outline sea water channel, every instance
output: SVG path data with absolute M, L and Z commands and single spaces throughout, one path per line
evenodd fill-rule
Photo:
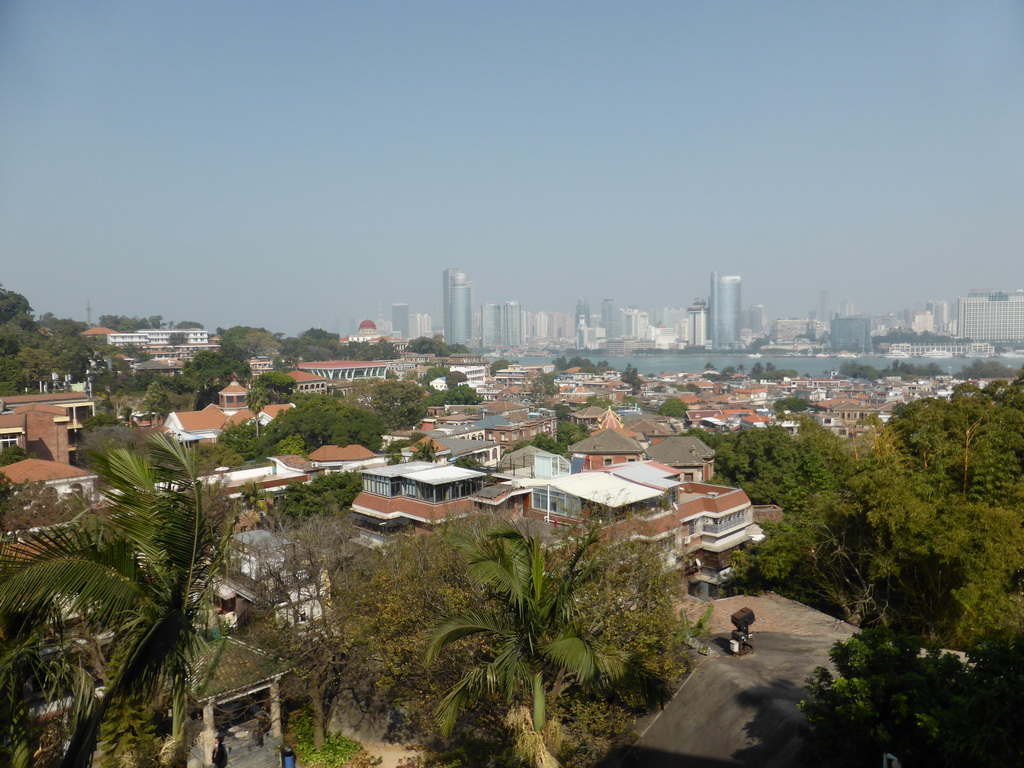
M 595 362 L 606 361 L 611 367 L 621 371 L 631 364 L 643 375 L 682 372 L 701 372 L 710 366 L 718 371 L 729 366 L 748 371 L 757 363 L 766 366 L 770 363 L 777 369 L 794 370 L 800 375 L 814 377 L 827 376 L 833 372 L 839 372 L 843 363 L 851 362 L 872 366 L 880 371 L 891 367 L 894 362 L 907 363 L 921 367 L 935 363 L 944 374 L 955 375 L 979 358 L 928 358 L 924 357 L 890 358 L 882 356 L 863 356 L 855 358 L 767 355 L 752 357 L 748 355 L 698 354 L 639 355 L 633 356 L 610 357 L 597 350 L 568 350 L 561 354 L 567 358 L 578 356 Z M 551 363 L 555 356 L 521 356 L 513 359 L 524 365 L 538 365 Z M 1018 369 L 1024 364 L 1024 359 L 994 356 L 982 359 L 996 362 Z

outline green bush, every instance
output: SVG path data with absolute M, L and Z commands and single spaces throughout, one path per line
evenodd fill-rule
M 326 733 L 324 746 L 317 750 L 313 745 L 313 723 L 311 714 L 307 710 L 293 716 L 289 722 L 296 740 L 295 753 L 301 763 L 309 768 L 339 768 L 345 765 L 358 753 L 362 751 L 361 743 L 337 734 Z

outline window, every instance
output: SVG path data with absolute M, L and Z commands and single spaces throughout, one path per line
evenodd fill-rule
M 612 466 L 613 464 L 613 459 L 607 457 L 603 459 L 603 466 Z

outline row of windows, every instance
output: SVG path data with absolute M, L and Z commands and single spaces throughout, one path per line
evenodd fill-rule
M 433 503 L 437 503 L 464 498 L 477 492 L 482 486 L 483 482 L 482 478 L 470 478 L 451 483 L 436 485 L 423 484 L 407 478 L 397 477 L 386 477 L 363 474 L 363 490 L 379 496 L 390 497 L 405 497 Z

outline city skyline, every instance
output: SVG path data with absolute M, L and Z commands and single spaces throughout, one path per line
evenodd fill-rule
M 821 290 L 872 315 L 965 296 L 972 288 L 1015 291 L 1024 226 L 1024 145 L 1018 140 L 1024 128 L 1024 6 L 1003 0 L 824 5 L 807 0 L 737 5 L 657 2 L 634 8 L 604 1 L 578 8 L 540 4 L 306 5 L 282 7 L 225 2 L 200 9 L 164 2 L 83 6 L 10 0 L 0 12 L 0 247 L 4 286 L 30 297 L 36 310 L 84 319 L 87 302 L 100 314 L 161 314 L 217 326 L 242 323 L 294 333 L 315 326 L 348 333 L 350 318 L 379 318 L 396 301 L 441 319 L 436 274 L 456 263 L 478 286 L 476 305 L 518 300 L 525 309 L 571 312 L 574 296 L 613 297 L 620 307 L 684 307 L 705 292 L 709 272 L 744 276 L 744 304 L 763 304 L 768 318 L 803 317 L 818 307 Z

